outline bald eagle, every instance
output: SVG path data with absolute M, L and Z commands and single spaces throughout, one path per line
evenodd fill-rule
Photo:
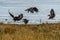
M 49 18 L 47 19 L 53 19 L 55 17 L 55 13 L 53 9 L 51 9 L 49 16 L 48 14 Z
M 12 15 L 9 11 L 10 16 L 12 17 L 14 21 L 18 21 L 22 19 L 23 18 L 23 14 L 21 14 L 17 16 Z
M 31 12 L 31 13 L 38 12 L 38 9 L 35 7 L 31 7 L 27 9 L 24 11 L 28 11 L 28 13 Z

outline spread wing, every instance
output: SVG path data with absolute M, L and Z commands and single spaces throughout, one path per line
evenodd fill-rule
M 47 19 L 52 19 L 56 16 L 54 15 L 50 15 L 52 14 L 48 15 L 50 17 Z
M 17 17 L 20 19 L 24 18 L 23 17 L 23 14 L 21 14 Z
M 54 16 L 55 14 L 54 10 L 52 8 L 50 12 L 51 16 Z
M 10 16 L 13 18 L 14 18 L 14 14 L 13 16 L 9 11 Z

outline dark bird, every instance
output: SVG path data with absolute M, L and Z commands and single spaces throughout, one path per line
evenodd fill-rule
M 31 13 L 38 12 L 38 9 L 35 7 L 31 7 L 27 9 L 24 11 L 28 11 L 28 13 L 31 12 Z
M 27 19 L 23 19 L 23 21 L 26 25 L 27 24 L 29 20 Z
M 55 17 L 55 13 L 53 9 L 51 9 L 49 16 L 48 14 L 49 18 L 47 19 L 53 19 Z
M 12 15 L 9 11 L 10 16 L 12 17 L 14 21 L 18 21 L 22 19 L 23 18 L 23 14 L 21 14 L 17 16 Z

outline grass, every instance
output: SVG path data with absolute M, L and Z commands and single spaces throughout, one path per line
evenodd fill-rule
M 34 25 L 30 24 L 31 25 L 27 24 L 26 25 L 24 24 L 25 25 L 21 24 L 23 25 L 11 24 L 1 24 L 0 22 L 0 40 L 60 40 L 60 23 L 52 24 L 40 24 L 36 25 L 38 24 Z

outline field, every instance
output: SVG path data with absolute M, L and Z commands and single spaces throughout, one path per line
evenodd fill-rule
M 0 40 L 60 40 L 60 23 L 56 23 L 54 24 L 40 24 L 36 25 L 38 24 L 34 25 L 30 24 L 31 25 L 27 24 L 23 24 L 25 25 L 21 24 L 23 25 L 13 24 L 0 24 Z

